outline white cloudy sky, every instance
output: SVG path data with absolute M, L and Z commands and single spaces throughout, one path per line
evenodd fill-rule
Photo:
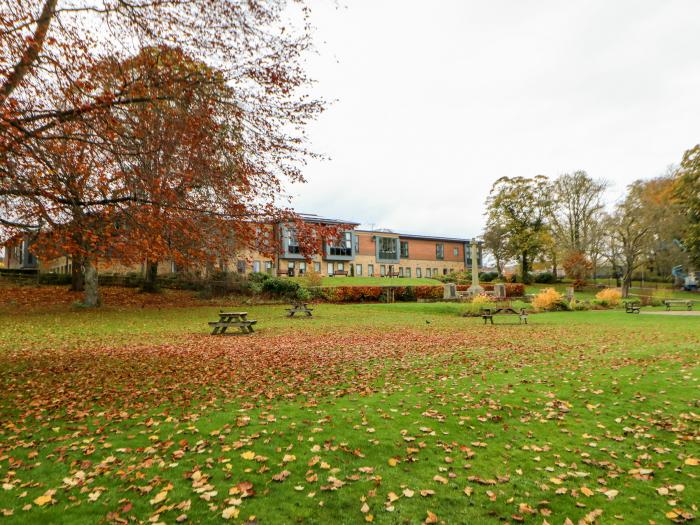
M 334 103 L 309 130 L 313 148 L 331 160 L 311 164 L 306 172 L 309 183 L 292 189 L 297 210 L 348 219 L 399 231 L 472 237 L 483 228 L 483 204 L 493 181 L 502 176 L 556 175 L 581 168 L 612 183 L 608 198 L 613 203 L 632 180 L 657 176 L 700 139 L 700 0 L 608 0 L 576 2 L 521 0 L 479 2 L 468 0 L 345 0 L 342 5 L 320 0 L 313 2 L 318 54 L 310 60 L 309 72 L 318 82 L 315 90 Z

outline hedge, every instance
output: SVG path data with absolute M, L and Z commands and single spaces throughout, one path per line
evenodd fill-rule
M 385 300 L 386 296 L 387 287 L 375 286 L 340 286 L 338 287 L 325 287 L 316 289 L 316 296 L 324 300 L 331 302 L 376 302 Z M 443 286 L 436 286 L 424 285 L 422 286 L 407 286 L 393 287 L 394 293 L 394 299 L 397 301 L 414 301 L 420 299 L 443 299 Z

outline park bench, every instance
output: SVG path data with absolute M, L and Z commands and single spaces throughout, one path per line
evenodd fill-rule
M 667 311 L 670 311 L 673 306 L 685 307 L 688 311 L 692 310 L 693 306 L 693 300 L 663 300 Z
M 278 270 L 277 272 L 277 276 L 279 277 L 283 277 L 290 276 L 289 270 Z M 293 276 L 293 273 L 292 274 Z
M 308 307 L 308 303 L 302 302 L 295 302 L 291 304 L 291 308 L 287 308 L 288 313 L 287 316 L 290 317 L 294 317 L 294 314 L 299 313 L 305 313 L 308 317 L 312 317 L 312 313 L 313 309 Z
M 625 302 L 625 309 L 626 313 L 630 313 L 634 314 L 635 313 L 639 314 L 640 313 L 640 309 L 641 303 L 637 301 L 629 301 Z
M 519 319 L 519 324 L 527 324 L 528 314 L 524 307 L 517 311 L 511 307 L 481 307 L 481 315 L 485 325 L 489 320 L 493 326 L 494 322 L 493 319 L 494 315 L 517 315 Z
M 391 278 L 396 278 L 400 277 L 400 276 L 399 272 L 395 271 L 391 272 L 388 272 L 386 275 Z
M 348 274 L 348 272 L 343 270 L 338 270 L 334 272 L 331 276 L 347 276 Z
M 226 312 L 220 311 L 219 316 L 219 321 L 209 322 L 209 326 L 213 327 L 212 335 L 223 335 L 229 327 L 236 327 L 240 329 L 242 333 L 251 333 L 254 331 L 252 326 L 258 322 L 255 320 L 247 320 L 247 312 Z

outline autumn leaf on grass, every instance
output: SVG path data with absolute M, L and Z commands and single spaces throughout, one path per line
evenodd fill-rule
M 272 481 L 282 482 L 287 479 L 287 478 L 291 473 L 291 472 L 287 470 L 283 470 L 283 471 L 277 474 L 273 475 L 272 479 L 274 480 Z
M 408 488 L 407 488 L 403 490 L 403 495 L 408 498 L 410 498 L 414 496 L 415 492 L 412 490 Z
M 700 459 L 692 457 L 688 457 L 690 458 L 686 458 L 684 464 L 690 466 L 696 466 L 700 465 Z
M 438 518 L 437 515 L 432 512 L 428 510 L 426 519 L 424 521 L 425 524 L 434 524 L 438 522 Z
M 164 501 L 167 497 L 168 492 L 164 490 L 156 494 L 156 496 L 150 500 L 150 504 L 153 505 L 157 504 Z
M 254 459 L 256 455 L 254 451 L 249 451 L 251 450 L 241 453 L 240 457 L 243 459 L 248 460 L 252 460 Z
M 240 511 L 237 507 L 233 506 L 224 509 L 222 513 L 222 518 L 228 520 L 233 518 L 233 519 L 237 518 L 240 512 Z
M 284 462 L 282 463 L 287 463 L 292 462 L 296 460 L 296 456 L 291 454 L 285 454 L 282 460 Z
M 43 506 L 53 501 L 53 496 L 56 492 L 54 489 L 48 490 L 42 495 L 34 499 L 34 503 L 39 506 Z

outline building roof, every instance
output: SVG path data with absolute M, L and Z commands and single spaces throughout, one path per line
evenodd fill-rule
M 448 242 L 469 243 L 473 240 L 466 238 L 460 238 L 440 236 L 426 235 L 406 233 L 396 232 L 384 229 L 382 230 L 355 230 L 364 233 L 371 233 L 375 234 L 388 233 L 395 235 L 401 238 L 424 240 L 431 240 Z
M 298 215 L 306 222 L 314 223 L 343 225 L 356 226 L 360 224 L 359 222 L 338 219 L 323 217 L 315 214 L 299 213 Z

